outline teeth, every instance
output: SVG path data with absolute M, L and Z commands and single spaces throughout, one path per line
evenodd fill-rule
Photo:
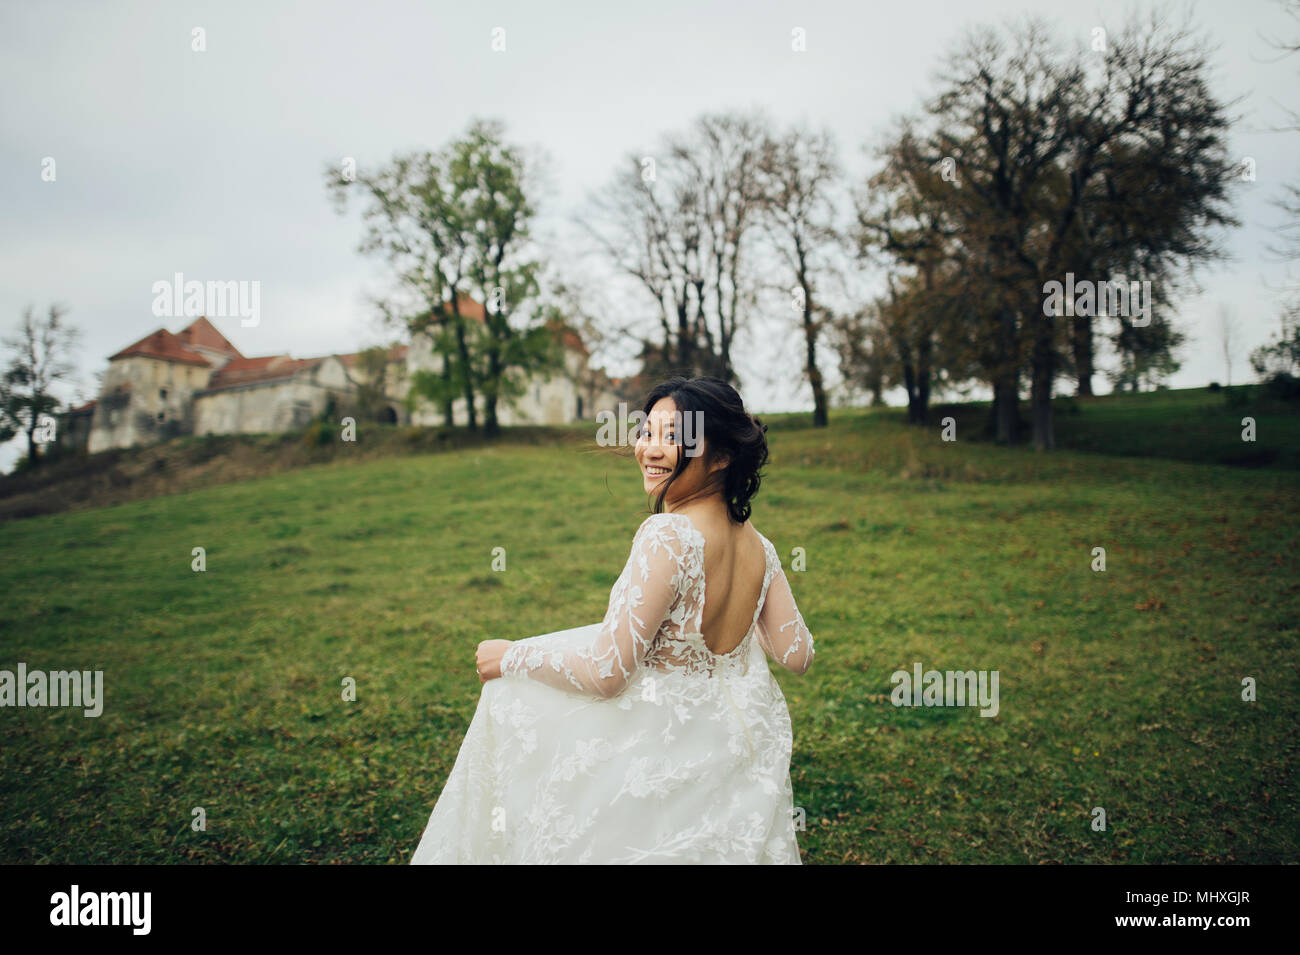
M 647 466 L 647 473 L 655 475 L 662 474 L 666 474 L 670 473 L 670 469 L 664 468 L 651 467 Z

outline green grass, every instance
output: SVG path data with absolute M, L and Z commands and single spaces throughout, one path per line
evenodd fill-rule
M 805 547 L 808 570 L 789 575 L 819 652 L 802 678 L 774 668 L 794 718 L 794 802 L 805 809 L 804 862 L 1298 862 L 1297 798 L 1297 532 L 1300 491 L 1295 473 L 1077 453 L 1007 450 L 904 427 L 879 414 L 836 414 L 828 431 L 803 427 L 804 416 L 772 419 L 772 460 L 753 517 L 784 558 Z M 415 457 L 334 464 L 186 494 L 0 524 L 0 667 L 104 669 L 107 702 L 99 719 L 60 709 L 0 709 L 0 861 L 54 863 L 406 863 L 453 762 L 480 692 L 472 656 L 480 639 L 522 637 L 599 619 L 644 509 L 639 479 L 625 460 L 558 447 L 505 446 Z M 972 709 L 894 708 L 889 674 L 919 661 L 928 669 L 998 669 L 1002 711 L 992 720 Z M 1258 680 L 1258 703 L 1240 701 L 1242 677 Z M 1089 569 L 1095 546 L 1107 548 L 1106 573 Z M 207 572 L 191 571 L 193 547 L 206 547 Z M 492 548 L 506 547 L 507 571 L 492 572 Z M 1108 831 L 1091 831 L 1094 806 L 1106 808 Z M 194 806 L 207 811 L 207 832 L 190 830 Z M 343 678 L 356 678 L 357 702 L 341 701 Z
M 1295 405 L 1264 398 L 1261 386 L 1236 386 L 1215 392 L 1202 388 L 1110 395 L 1084 399 L 1061 397 L 1053 399 L 1055 434 L 1059 448 L 1126 456 L 1147 457 L 1251 467 L 1278 467 L 1300 471 L 1300 416 Z M 931 420 L 937 424 L 946 413 L 956 418 L 958 436 L 981 440 L 988 415 L 988 402 L 932 408 Z M 1243 441 L 1243 418 L 1255 419 L 1255 441 Z

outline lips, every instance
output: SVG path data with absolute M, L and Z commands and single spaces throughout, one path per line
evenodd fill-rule
M 647 476 L 652 477 L 666 476 L 671 473 L 671 469 L 646 466 L 646 472 Z

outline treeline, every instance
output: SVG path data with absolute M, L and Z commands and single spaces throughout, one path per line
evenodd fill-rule
M 531 189 L 539 164 L 501 141 L 501 125 L 480 122 L 442 152 L 404 155 L 372 174 L 329 172 L 339 199 L 358 189 L 368 197 L 366 250 L 384 254 L 420 306 L 406 322 L 433 330 L 443 372 L 419 387 L 442 405 L 450 425 L 452 398 L 464 396 L 476 428 L 475 395 L 485 396 L 487 430 L 495 430 L 497 398 L 516 393 L 523 375 L 554 362 L 543 327 L 583 319 L 587 332 L 633 337 L 646 379 L 675 372 L 737 380 L 734 350 L 746 328 L 779 337 L 782 360 L 811 387 L 816 425 L 827 424 L 831 399 L 821 368 L 833 356 L 847 391 L 874 397 L 899 386 L 907 393 L 909 420 L 925 423 L 932 392 L 986 386 L 994 397 L 989 427 L 1001 442 L 1054 447 L 1051 396 L 1062 378 L 1085 397 L 1100 370 L 1119 388 L 1150 387 L 1178 368 L 1174 350 L 1185 340 L 1171 305 L 1199 266 L 1222 255 L 1217 236 L 1236 223 L 1230 212 L 1230 188 L 1244 173 L 1227 151 L 1228 108 L 1211 89 L 1206 44 L 1188 28 L 1153 16 L 1110 35 L 1100 28 L 1069 46 L 1039 22 L 970 31 L 939 64 L 936 92 L 871 145 L 871 175 L 850 182 L 829 132 L 801 126 L 778 129 L 760 109 L 706 115 L 628 157 L 578 217 L 594 253 L 636 297 L 621 322 L 582 299 L 581 282 L 541 284 L 543 259 L 531 243 Z M 461 294 L 489 305 L 486 322 L 461 314 Z M 1114 354 L 1114 367 L 1098 368 L 1104 342 Z M 864 276 L 875 280 L 876 294 L 860 293 Z
M 1015 443 L 1022 435 L 1020 392 L 1028 384 L 1030 427 L 1036 448 L 1054 447 L 1051 399 L 1058 376 L 1067 376 L 1080 396 L 1091 396 L 1099 336 L 1107 336 L 1119 360 L 1109 377 L 1121 389 L 1156 381 L 1177 367 L 1172 350 L 1186 338 L 1175 326 L 1171 302 L 1194 268 L 1223 254 L 1215 241 L 1219 228 L 1236 224 L 1229 211 L 1229 187 L 1242 171 L 1227 153 L 1228 108 L 1211 93 L 1204 46 L 1186 29 L 1152 18 L 1111 37 L 1096 29 L 1087 45 L 1067 52 L 1036 22 L 1004 34 L 976 30 L 943 65 L 944 87 L 913 117 L 906 118 L 879 154 L 884 163 L 858 205 L 857 242 L 860 254 L 879 254 L 895 268 L 886 296 L 873 302 L 866 316 L 879 327 L 877 340 L 898 357 L 912 420 L 924 421 L 928 394 L 935 382 L 981 381 L 994 393 L 991 426 L 1000 442 Z M 862 374 L 874 388 L 890 371 L 868 351 Z
M 1234 225 L 1228 191 L 1244 170 L 1227 154 L 1228 107 L 1209 90 L 1205 45 L 1186 28 L 1152 18 L 1110 37 L 1096 30 L 1083 45 L 1069 51 L 1038 21 L 1002 30 L 974 29 L 941 64 L 939 90 L 871 149 L 877 168 L 864 182 L 846 182 L 830 134 L 798 128 L 775 133 L 760 113 L 706 116 L 644 157 L 629 156 L 628 168 L 600 193 L 590 227 L 610 261 L 645 288 L 657 307 L 661 334 L 643 350 L 650 370 L 733 375 L 731 345 L 766 290 L 790 299 L 769 298 L 768 314 L 793 311 L 797 321 L 781 334 L 784 356 L 811 384 L 816 425 L 829 417 L 818 354 L 832 349 L 848 388 L 881 400 L 886 389 L 904 389 L 911 421 L 925 423 L 932 391 L 986 385 L 994 396 L 990 425 L 999 441 L 1016 443 L 1030 430 L 1036 447 L 1054 447 L 1050 398 L 1059 378 L 1068 377 L 1079 395 L 1090 395 L 1102 339 L 1116 354 L 1116 367 L 1106 370 L 1116 387 L 1134 390 L 1157 383 L 1177 368 L 1174 349 L 1185 340 L 1170 304 L 1198 266 L 1221 256 L 1219 230 Z M 883 276 L 881 294 L 854 302 L 850 279 L 867 272 Z M 1021 406 L 1028 390 L 1028 429 Z

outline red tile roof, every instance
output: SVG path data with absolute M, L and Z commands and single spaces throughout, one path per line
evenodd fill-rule
M 239 358 L 243 357 L 239 351 L 216 329 L 206 317 L 200 317 L 176 335 L 185 344 L 189 346 L 200 346 Z
M 487 313 L 484 305 L 467 296 L 458 296 L 460 314 L 464 317 L 472 318 L 481 321 L 485 321 Z M 442 311 L 449 315 L 451 314 L 450 302 L 442 305 Z
M 394 345 L 388 349 L 388 362 L 400 361 L 404 361 L 409 351 L 409 346 L 405 345 Z M 353 368 L 359 360 L 361 352 L 335 355 L 347 368 Z
M 200 347 L 231 356 L 230 360 L 214 372 L 209 381 L 207 391 L 266 383 L 287 379 L 320 363 L 324 358 L 294 359 L 287 355 L 246 358 L 204 317 L 199 317 L 175 335 L 162 327 L 111 356 L 109 361 L 135 356 L 147 357 L 213 368 L 213 363 L 195 348 Z M 547 323 L 564 347 L 588 356 L 588 351 L 578 333 L 559 319 Z M 462 315 L 484 322 L 487 316 L 485 306 L 463 294 L 459 299 Z M 388 350 L 389 361 L 404 361 L 409 353 L 408 345 L 393 345 Z M 360 352 L 334 356 L 350 369 L 356 366 Z
M 261 384 L 290 378 L 302 371 L 318 365 L 325 358 L 294 359 L 287 355 L 279 355 L 251 358 L 234 358 L 212 375 L 206 391 L 213 391 L 253 384 Z
M 162 359 L 207 367 L 211 367 L 211 362 L 201 354 L 189 348 L 185 340 L 163 328 L 162 327 L 113 355 L 109 357 L 109 361 L 136 356 Z
M 480 322 L 486 321 L 487 312 L 483 305 L 469 296 L 458 295 L 460 313 L 462 317 L 474 319 Z M 450 303 L 444 303 L 435 310 L 426 310 L 418 315 L 418 319 L 428 320 L 435 311 L 440 316 L 451 317 Z

